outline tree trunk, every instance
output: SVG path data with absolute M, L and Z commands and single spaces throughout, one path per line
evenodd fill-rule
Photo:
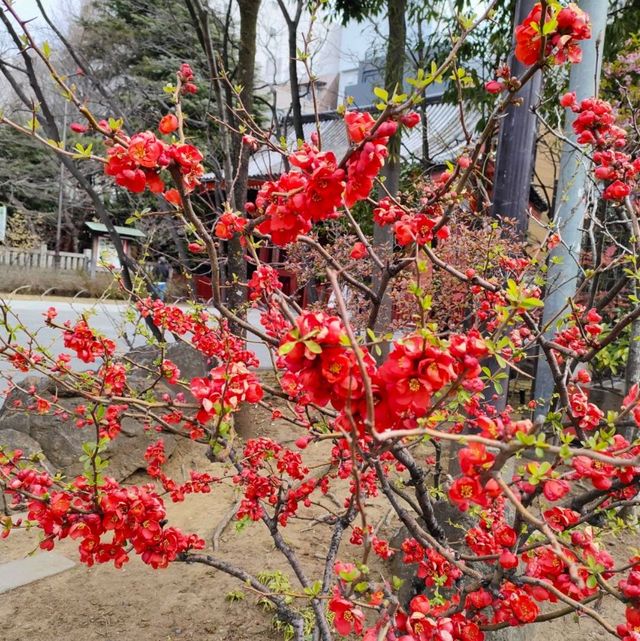
M 292 112 L 293 126 L 298 140 L 304 140 L 304 134 L 302 120 L 302 115 L 299 80 L 297 70 L 297 32 L 299 21 L 287 21 L 288 29 L 289 65 L 289 74 L 291 94 Z
M 529 222 L 529 197 L 534 160 L 534 152 L 537 128 L 536 117 L 532 109 L 537 103 L 542 81 L 542 73 L 538 71 L 516 96 L 522 100 L 522 105 L 512 104 L 508 107 L 500 128 L 495 171 L 493 182 L 492 215 L 504 219 L 514 220 L 519 237 L 526 241 Z M 519 24 L 526 18 L 537 0 L 518 0 L 514 17 L 514 26 Z M 511 63 L 511 76 L 520 77 L 528 68 L 513 56 Z
M 388 20 L 388 39 L 385 72 L 385 88 L 391 97 L 396 90 L 401 94 L 403 85 L 406 39 L 406 22 L 405 18 L 406 0 L 387 0 Z M 399 130 L 389 141 L 389 155 L 382 173 L 384 181 L 385 190 L 380 190 L 380 197 L 385 196 L 385 191 L 394 196 L 398 193 L 400 181 L 400 163 L 401 133 Z M 392 303 L 387 289 L 384 290 L 374 331 L 378 334 L 384 333 L 389 329 L 392 319 Z M 393 236 L 391 227 L 374 224 L 374 245 L 379 253 L 383 255 L 390 253 L 393 245 Z M 379 359 L 383 360 L 389 352 L 389 343 L 383 343 Z M 382 279 L 382 274 L 378 272 L 375 279 L 376 290 Z
M 255 68 L 257 20 L 261 0 L 237 0 L 240 13 L 240 42 L 238 58 L 238 70 L 237 79 L 241 86 L 240 98 L 247 113 L 251 114 L 253 110 L 253 96 Z M 246 290 L 242 285 L 246 280 L 247 274 L 243 248 L 240 242 L 240 237 L 237 233 L 229 242 L 227 260 L 227 275 L 229 282 L 226 299 L 226 303 L 230 309 L 243 315 L 241 311 L 246 300 Z M 236 174 L 236 180 L 233 191 L 233 206 L 241 212 L 246 202 L 248 181 L 249 148 L 242 144 L 242 136 L 237 134 L 234 138 L 235 157 L 240 159 Z M 246 437 L 251 433 L 252 423 L 248 409 L 245 405 L 235 414 L 234 426 L 239 435 Z M 245 336 L 244 328 L 231 324 L 230 328 L 233 333 L 239 336 Z

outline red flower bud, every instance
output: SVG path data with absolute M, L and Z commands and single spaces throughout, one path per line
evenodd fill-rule
M 167 135 L 172 133 L 177 130 L 178 126 L 178 121 L 177 117 L 173 114 L 165 114 L 160 121 L 158 126 L 158 130 L 163 134 Z
M 575 92 L 566 92 L 560 99 L 560 103 L 562 107 L 568 108 L 572 107 L 576 102 L 576 97 Z
M 368 252 L 366 246 L 361 242 L 356 242 L 354 245 L 352 250 L 350 254 L 350 257 L 355 260 L 358 260 L 366 256 Z
M 488 93 L 493 94 L 497 94 L 502 92 L 505 88 L 504 84 L 499 82 L 495 80 L 492 80 L 485 83 L 485 89 Z
M 416 111 L 411 111 L 402 116 L 401 120 L 402 124 L 408 128 L 412 128 L 416 126 L 420 121 L 420 116 Z
M 499 558 L 499 562 L 501 566 L 505 569 L 512 569 L 518 566 L 518 560 L 517 556 L 507 549 L 504 549 Z
M 164 193 L 164 197 L 167 201 L 176 206 L 181 206 L 182 201 L 179 193 L 177 189 L 169 189 Z

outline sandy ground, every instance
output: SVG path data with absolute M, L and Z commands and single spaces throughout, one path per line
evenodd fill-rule
M 154 571 L 135 557 L 121 571 L 105 565 L 89 568 L 79 564 L 73 569 L 0 595 L 0 641 L 237 641 L 282 639 L 282 635 L 272 629 L 272 618 L 256 604 L 257 597 L 248 591 L 243 601 L 229 600 L 226 596 L 243 588 L 238 580 L 205 566 L 174 564 L 165 570 Z M 255 574 L 264 570 L 287 569 L 262 523 L 254 523 L 238 533 L 232 523 L 222 537 L 218 556 Z M 171 524 L 201 535 L 210 546 L 213 531 L 233 502 L 234 491 L 230 481 L 227 485 L 216 486 L 210 495 L 189 495 L 184 503 L 167 505 Z M 320 554 L 325 526 L 303 521 L 289 526 L 284 532 L 288 542 L 293 543 L 310 575 L 320 566 Z M 221 476 L 226 472 L 221 464 L 211 464 L 202 454 L 201 446 L 183 440 L 165 469 L 174 478 L 184 478 L 191 468 Z M 38 547 L 38 536 L 36 531 L 13 531 L 8 539 L 0 541 L 0 563 L 21 558 Z M 273 424 L 265 411 L 256 423 L 256 435 L 268 435 L 280 441 L 291 441 L 298 437 L 289 426 Z M 56 551 L 77 561 L 76 542 L 66 540 L 56 546 Z M 146 482 L 147 478 L 140 473 L 132 482 Z
M 0 641 L 275 641 L 284 638 L 272 628 L 273 618 L 256 604 L 256 595 L 246 591 L 244 601 L 228 600 L 228 594 L 243 589 L 239 581 L 211 568 L 176 564 L 165 570 L 154 571 L 134 557 L 121 571 L 107 565 L 88 568 L 79 564 L 73 569 L 0 595 Z M 217 555 L 254 573 L 264 570 L 287 569 L 262 524 L 256 522 L 238 534 L 232 524 L 225 532 Z M 200 535 L 210 544 L 212 532 L 228 510 L 234 496 L 231 484 L 215 487 L 213 494 L 189 496 L 185 502 L 167 506 L 171 523 Z M 594 641 L 607 638 L 606 633 L 589 619 L 581 617 L 532 626 L 525 632 L 526 641 Z M 295 546 L 310 575 L 319 569 L 326 527 L 303 521 L 292 523 L 284 532 L 288 542 Z M 182 478 L 190 468 L 208 470 L 217 475 L 223 474 L 223 465 L 208 463 L 197 445 L 184 441 L 169 462 L 166 471 L 176 478 Z M 16 531 L 0 543 L 0 563 L 21 558 L 37 547 L 37 532 Z M 256 421 L 256 435 L 267 435 L 279 441 L 292 441 L 299 436 L 289 425 L 272 423 L 267 412 L 261 412 Z M 75 561 L 77 557 L 74 541 L 63 541 L 56 550 Z M 313 448 L 305 452 L 309 466 L 320 461 L 322 453 Z M 390 536 L 397 526 L 392 522 L 382 529 L 381 535 Z M 379 520 L 386 512 L 374 504 L 372 517 Z M 355 550 L 347 542 L 343 559 L 348 560 Z M 140 473 L 133 481 L 144 482 L 145 477 Z

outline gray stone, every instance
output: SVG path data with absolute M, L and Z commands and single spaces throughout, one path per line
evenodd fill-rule
M 42 449 L 39 443 L 27 434 L 23 432 L 10 429 L 3 429 L 0 433 L 0 446 L 9 451 L 22 450 L 25 456 L 29 457 L 35 454 L 42 453 Z M 45 458 L 44 462 L 51 468 L 50 464 Z
M 80 429 L 76 428 L 74 416 L 70 416 L 68 420 L 61 420 L 45 415 L 35 415 L 31 421 L 31 436 L 37 441 L 55 469 L 63 472 L 68 478 L 82 473 L 84 468 L 80 459 L 83 443 L 95 439 L 92 428 L 88 427 Z M 139 421 L 125 417 L 122 421 L 122 427 L 120 435 L 111 441 L 101 458 L 110 462 L 105 474 L 119 481 L 125 479 L 139 469 L 146 467 L 144 456 L 147 447 L 160 436 L 154 431 L 146 431 Z M 169 457 L 175 448 L 175 437 L 169 434 L 162 434 L 166 453 Z M 78 404 L 84 399 L 77 399 Z M 0 430 L 0 440 L 3 434 Z
M 164 358 L 173 362 L 180 369 L 180 378 L 188 380 L 195 377 L 205 376 L 216 365 L 191 346 L 184 343 L 180 342 L 170 344 L 165 348 Z M 142 346 L 132 350 L 127 354 L 127 358 L 140 366 L 156 370 L 161 356 L 160 350 L 154 346 Z M 140 368 L 131 372 L 131 379 L 140 381 L 153 379 L 154 375 L 150 372 Z M 174 387 L 166 384 L 167 389 Z
M 12 449 L 20 448 L 29 453 L 42 450 L 52 469 L 62 472 L 67 478 L 83 473 L 83 465 L 80 461 L 83 443 L 94 440 L 95 436 L 90 427 L 79 429 L 75 423 L 74 408 L 80 404 L 86 404 L 86 400 L 78 396 L 74 392 L 45 377 L 27 376 L 9 393 L 0 413 L 0 443 Z M 158 439 L 158 433 L 145 430 L 141 422 L 126 417 L 122 422 L 120 435 L 111 442 L 101 457 L 110 462 L 106 474 L 120 481 L 146 466 L 144 454 L 149 444 Z M 127 354 L 128 359 L 141 367 L 132 367 L 128 377 L 129 385 L 140 393 L 152 386 L 157 394 L 182 390 L 163 381 L 157 381 L 157 375 L 148 369 L 157 370 L 157 362 L 162 353 L 156 346 L 145 346 L 133 350 Z M 174 362 L 180 370 L 180 377 L 187 380 L 197 376 L 205 376 L 213 365 L 195 349 L 188 345 L 180 342 L 168 345 L 163 356 Z M 68 410 L 68 416 L 41 415 L 25 409 L 33 403 L 33 398 L 28 392 L 33 387 L 36 394 L 45 398 L 57 397 L 59 405 Z M 175 437 L 169 434 L 162 434 L 166 453 L 169 457 L 175 448 Z
M 41 553 L 18 560 L 0 564 L 0 594 L 44 578 L 58 574 L 74 567 L 75 563 L 69 559 L 54 552 Z
M 456 542 L 461 542 L 453 546 L 456 550 L 468 552 L 463 542 L 466 531 L 475 525 L 476 521 L 468 515 L 446 501 L 439 501 L 434 504 L 434 515 L 451 543 Z M 402 554 L 395 554 L 390 563 L 392 573 L 404 581 L 398 593 L 400 604 L 406 607 L 413 596 L 417 594 L 420 587 L 424 588 L 424 581 L 416 578 L 417 564 L 409 565 L 402 563 Z M 531 638 L 532 630 L 530 626 L 516 628 L 512 627 L 492 632 L 485 632 L 485 641 L 526 641 Z M 392 547 L 399 548 L 404 539 L 412 537 L 404 525 L 391 540 Z M 476 565 L 476 569 L 483 569 Z
M 594 384 L 590 386 L 589 394 L 590 400 L 605 412 L 611 410 L 616 411 L 620 411 L 625 394 L 625 384 L 624 380 L 618 379 L 614 379 L 610 387 L 601 386 Z
M 62 395 L 56 383 L 41 377 L 27 377 L 18 383 L 20 389 L 15 389 L 10 392 L 0 413 L 0 442 L 15 450 L 18 432 L 24 436 L 31 450 L 41 450 L 49 463 L 48 467 L 63 474 L 68 478 L 83 473 L 84 467 L 80 461 L 83 443 L 96 439 L 90 427 L 79 429 L 75 423 L 74 408 L 80 404 L 86 404 L 86 400 L 80 397 L 73 397 L 67 389 Z M 110 443 L 101 457 L 110 462 L 105 474 L 121 481 L 146 465 L 144 454 L 148 446 L 158 438 L 158 433 L 145 430 L 143 424 L 136 420 L 125 417 L 122 422 L 121 434 Z M 59 404 L 68 411 L 68 416 L 41 415 L 25 409 L 34 402 L 32 397 L 21 389 L 27 390 L 35 386 L 36 393 L 44 398 L 57 396 Z M 171 455 L 175 447 L 175 437 L 169 434 L 163 434 L 167 456 Z M 149 384 L 145 380 L 138 379 L 139 386 L 134 383 L 133 388 L 142 389 Z M 197 367 L 184 355 L 184 365 L 187 369 Z M 201 368 L 198 373 L 206 371 Z

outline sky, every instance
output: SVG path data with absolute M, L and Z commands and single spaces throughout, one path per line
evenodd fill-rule
M 44 8 L 51 17 L 55 19 L 56 24 L 64 23 L 65 16 L 79 7 L 81 3 L 80 0 L 41 0 Z M 35 0 L 14 0 L 14 8 L 21 17 L 30 18 L 36 18 L 34 24 L 39 26 L 43 23 L 42 18 L 38 19 L 39 13 Z

